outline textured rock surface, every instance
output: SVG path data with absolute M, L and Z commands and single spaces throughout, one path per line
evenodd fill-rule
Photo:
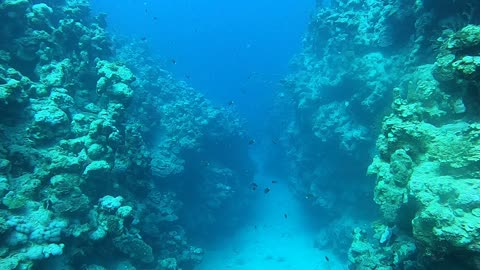
M 202 260 L 203 250 L 188 243 L 188 234 L 202 233 L 201 227 L 226 224 L 229 220 L 215 219 L 219 213 L 235 206 L 241 192 L 234 195 L 216 187 L 239 187 L 241 176 L 249 178 L 253 173 L 253 167 L 247 152 L 248 147 L 241 122 L 235 115 L 213 105 L 185 83 L 177 81 L 156 62 L 142 46 L 125 42 L 113 43 L 105 30 L 105 18 L 101 15 L 94 17 L 89 15 L 89 1 L 46 1 L 8 0 L 0 3 L 0 112 L 0 269 L 135 269 L 181 269 L 192 269 Z M 205 188 L 214 195 L 214 203 L 204 196 L 192 197 Z M 185 207 L 198 216 L 187 216 L 182 211 Z M 184 226 L 192 229 L 187 234 Z M 208 215 L 211 219 L 199 219 Z
M 475 267 L 479 258 L 480 237 L 475 228 L 479 225 L 478 209 L 480 201 L 478 180 L 480 159 L 478 145 L 478 107 L 480 103 L 477 98 L 478 84 L 473 72 L 466 75 L 464 69 L 455 68 L 455 59 L 465 59 L 466 55 L 470 57 L 476 57 L 480 50 L 480 45 L 477 41 L 477 27 L 470 25 L 452 34 L 443 41 L 435 65 L 420 66 L 415 73 L 411 74 L 399 90 L 405 92 L 404 96 L 396 96 L 392 106 L 393 112 L 383 120 L 382 133 L 376 142 L 379 153 L 368 171 L 377 176 L 375 200 L 380 206 L 385 222 L 392 224 L 403 224 L 404 233 L 408 234 L 421 245 L 417 253 L 422 262 L 434 264 L 452 257 L 456 258 L 460 254 L 472 254 L 467 258 L 463 258 L 466 267 Z M 447 61 L 442 55 L 452 55 Z
M 374 211 L 368 203 L 372 196 L 383 217 L 369 228 L 360 225 L 352 237 L 344 236 L 353 242 L 348 253 L 351 269 L 448 269 L 460 261 L 465 269 L 478 269 L 477 233 L 465 224 L 476 225 L 476 197 L 472 195 L 478 176 L 478 145 L 477 138 L 479 75 L 479 5 L 471 1 L 411 1 L 407 0 L 375 1 L 334 0 L 330 1 L 317 1 L 319 7 L 311 22 L 304 40 L 304 50 L 292 62 L 297 71 L 284 80 L 285 90 L 278 95 L 279 104 L 290 107 L 293 112 L 288 124 L 280 123 L 288 131 L 281 141 L 286 147 L 294 176 L 291 183 L 302 198 L 306 198 L 320 216 L 340 220 L 339 216 L 354 216 L 369 223 Z M 335 241 L 335 236 L 319 238 L 319 245 Z M 376 176 L 375 187 L 370 179 L 361 177 L 368 168 L 369 175 Z M 337 244 L 336 251 L 344 255 L 345 247 Z M 318 235 L 328 234 L 333 229 L 326 229 Z M 330 221 L 326 226 L 335 226 L 336 222 Z M 374 162 L 368 167 L 370 157 Z

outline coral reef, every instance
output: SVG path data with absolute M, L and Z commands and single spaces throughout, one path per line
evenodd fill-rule
M 394 1 L 385 6 L 379 1 L 331 1 L 331 5 L 324 7 L 320 6 L 312 20 L 304 41 L 304 50 L 292 61 L 297 71 L 285 79 L 284 84 L 286 88 L 284 102 L 292 103 L 295 115 L 288 128 L 289 152 L 290 159 L 294 161 L 292 170 L 297 172 L 295 185 L 301 195 L 310 194 L 318 198 L 329 197 L 328 192 L 365 194 L 368 189 L 353 191 L 345 191 L 345 185 L 355 189 L 360 187 L 349 183 L 355 181 L 367 165 L 364 155 L 374 143 L 375 121 L 388 103 L 391 88 L 401 78 L 409 56 L 404 54 L 404 45 L 408 44 L 408 35 L 414 34 L 414 10 L 405 3 Z M 338 172 L 326 168 L 333 168 L 340 162 L 351 164 L 348 171 Z M 347 208 L 348 201 L 341 200 L 349 196 L 326 199 L 333 204 L 343 203 Z M 396 35 L 393 29 L 403 29 L 405 37 Z M 334 183 L 327 181 L 331 176 L 342 180 Z M 316 170 L 306 170 L 311 164 L 313 168 L 324 168 Z
M 141 44 L 129 41 L 117 53 L 119 59 L 127 64 L 135 73 L 142 74 L 135 83 L 150 91 L 141 92 L 141 96 L 148 101 L 140 100 L 135 101 L 143 105 L 132 106 L 136 111 L 132 113 L 145 124 L 141 127 L 145 133 L 144 140 L 151 152 L 149 164 L 153 178 L 158 185 L 168 190 L 174 191 L 177 195 L 167 194 L 162 195 L 175 196 L 181 200 L 184 208 L 186 230 L 197 235 L 208 234 L 213 226 L 218 226 L 219 230 L 235 225 L 239 221 L 234 217 L 227 217 L 225 213 L 242 210 L 246 214 L 245 208 L 252 195 L 245 187 L 245 179 L 252 179 L 255 171 L 253 163 L 248 154 L 248 139 L 241 120 L 233 111 L 226 108 L 214 107 L 212 103 L 195 91 L 184 82 L 177 82 L 164 70 L 156 64 L 161 61 L 152 57 L 145 57 L 144 48 Z M 133 58 L 137 61 L 128 61 Z
M 332 218 L 342 219 L 341 215 L 358 215 L 369 216 L 374 213 L 374 205 L 367 200 L 371 197 L 373 186 L 370 180 L 363 176 L 368 164 L 367 156 L 373 147 L 377 130 L 376 122 L 391 98 L 391 88 L 398 82 L 408 69 L 407 63 L 415 60 L 415 56 L 405 53 L 411 35 L 415 34 L 415 10 L 405 1 L 341 1 L 331 1 L 329 6 L 319 5 L 317 12 L 313 17 L 304 40 L 304 50 L 291 61 L 296 71 L 284 80 L 285 91 L 278 98 L 280 106 L 290 106 L 294 112 L 282 140 L 286 145 L 291 167 L 293 187 L 301 198 L 306 198 L 307 203 L 313 205 L 316 214 Z M 346 244 L 336 250 L 346 255 Z M 360 203 L 366 211 L 362 212 L 354 209 Z M 346 169 L 337 169 L 339 164 L 345 164 Z M 399 37 L 397 30 L 404 35 Z
M 242 198 L 242 192 L 234 193 L 228 190 L 241 186 L 240 179 L 250 178 L 254 170 L 248 155 L 248 146 L 241 121 L 231 112 L 216 107 L 186 84 L 175 79 L 148 56 L 149 52 L 141 48 L 134 49 L 126 42 L 115 42 L 105 30 L 104 15 L 90 16 L 88 1 L 49 1 L 7 0 L 0 3 L 0 103 L 0 247 L 0 269 L 193 269 L 203 258 L 203 249 L 189 244 L 189 235 L 195 234 L 193 221 L 206 226 L 224 221 L 217 215 Z M 213 200 L 204 196 L 195 197 L 189 196 L 206 190 L 214 194 Z M 194 217 L 185 214 L 184 208 L 199 215 Z M 199 219 L 205 214 L 212 219 Z
M 435 64 L 420 66 L 396 91 L 391 114 L 384 119 L 382 130 L 377 142 L 379 153 L 370 167 L 369 172 L 377 176 L 377 182 L 375 190 L 375 200 L 380 206 L 385 222 L 399 225 L 403 232 L 413 238 L 412 243 L 417 243 L 419 260 L 428 265 L 461 258 L 467 268 L 478 265 L 479 239 L 478 234 L 474 229 L 478 223 L 478 166 L 480 158 L 478 154 L 478 83 L 473 63 L 463 60 L 478 57 L 480 51 L 479 26 L 469 25 L 460 30 L 452 33 L 445 39 L 440 47 Z
M 332 246 L 331 233 L 346 216 L 353 216 L 366 222 L 372 219 L 373 207 L 368 202 L 372 196 L 381 214 L 381 219 L 370 227 L 359 226 L 351 237 L 349 233 L 344 237 L 353 242 L 348 253 L 350 269 L 451 269 L 451 262 L 462 261 L 460 267 L 467 269 L 478 267 L 477 233 L 472 228 L 476 223 L 477 201 L 473 191 L 477 188 L 475 180 L 478 176 L 477 140 L 479 59 L 479 5 L 472 1 L 411 1 L 407 0 L 375 1 L 333 0 L 320 2 L 304 39 L 304 50 L 291 61 L 296 71 L 284 80 L 285 90 L 278 95 L 279 104 L 292 108 L 292 117 L 286 126 L 287 132 L 282 141 L 288 149 L 288 158 L 293 161 L 291 168 L 293 188 L 314 208 L 314 213 L 333 218 L 315 241 L 319 247 Z M 374 187 L 369 177 L 361 177 L 368 168 L 368 173 L 377 177 Z M 347 255 L 343 244 L 333 248 L 343 255 Z M 368 167 L 368 153 L 373 157 L 373 163 Z M 391 111 L 381 124 L 377 123 Z M 338 164 L 342 164 L 342 170 L 338 170 Z

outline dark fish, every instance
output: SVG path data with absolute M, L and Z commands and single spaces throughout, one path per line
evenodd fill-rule
M 314 197 L 313 194 L 309 193 L 305 195 L 305 198 L 308 199 L 312 199 Z
M 285 212 L 284 217 L 286 220 L 288 217 L 288 216 Z
M 266 194 L 270 192 L 270 187 L 269 189 L 268 187 L 264 189 L 264 193 Z
M 49 210 L 50 206 L 51 208 L 52 202 L 50 199 L 48 199 L 44 201 L 43 205 L 44 209 Z
M 175 59 L 171 59 L 171 63 L 175 65 L 177 63 Z
M 325 259 L 328 263 L 329 261 L 329 257 L 327 256 L 325 256 Z
M 230 100 L 227 104 L 230 106 L 235 104 L 236 103 L 232 100 Z
M 250 185 L 251 189 L 254 191 L 257 189 L 258 185 L 256 183 L 252 182 Z
M 276 145 L 279 143 L 278 140 L 274 139 L 272 139 L 272 143 Z
M 272 180 L 271 183 L 274 184 L 278 183 L 278 181 L 274 180 Z
M 148 13 L 148 11 L 149 10 L 145 9 L 145 13 Z
M 188 79 L 192 78 L 191 77 L 190 75 L 186 74 L 185 73 L 185 78 Z
M 256 143 L 257 142 L 253 139 L 250 139 L 249 141 L 249 145 L 252 145 Z
M 254 225 L 254 229 L 256 230 L 257 229 L 257 225 Z
M 146 41 L 147 38 L 145 37 L 141 37 L 142 42 L 143 41 Z
M 153 17 L 153 20 L 157 20 L 159 18 L 157 17 Z

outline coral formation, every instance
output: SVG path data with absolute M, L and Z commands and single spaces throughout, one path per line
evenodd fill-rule
M 377 176 L 375 200 L 380 206 L 385 222 L 403 224 L 404 233 L 408 234 L 421 245 L 418 256 L 428 263 L 435 263 L 460 254 L 471 254 L 468 259 L 463 257 L 466 265 L 475 265 L 478 257 L 479 236 L 473 228 L 479 223 L 477 212 L 479 202 L 477 193 L 478 187 L 479 167 L 477 117 L 479 103 L 476 99 L 478 84 L 473 72 L 465 73 L 466 68 L 458 68 L 464 63 L 463 59 L 476 57 L 480 51 L 477 26 L 468 25 L 444 40 L 439 52 L 436 63 L 419 67 L 402 85 L 405 96 L 396 95 L 392 106 L 393 112 L 384 119 L 381 134 L 377 142 L 378 154 L 368 171 Z M 447 62 L 444 55 L 452 55 Z
M 405 47 L 409 42 L 409 36 L 415 34 L 415 10 L 405 1 L 344 1 L 336 0 L 325 6 L 320 3 L 303 41 L 304 49 L 292 62 L 296 70 L 284 80 L 285 90 L 279 97 L 281 106 L 290 106 L 294 113 L 284 137 L 293 175 L 291 182 L 298 195 L 314 207 L 316 215 L 343 218 L 337 214 L 348 215 L 361 213 L 351 207 L 360 202 L 365 209 L 373 209 L 373 205 L 367 199 L 371 194 L 372 184 L 363 176 L 369 160 L 366 156 L 374 145 L 374 139 L 377 131 L 375 127 L 380 115 L 385 109 L 392 95 L 390 90 L 408 70 L 408 63 L 415 60 L 416 54 L 405 54 Z M 346 240 L 344 245 L 337 249 L 343 254 L 349 245 Z M 345 164 L 346 169 L 337 169 L 339 164 Z
M 242 123 L 235 114 L 214 106 L 206 98 L 184 83 L 176 80 L 151 59 L 147 50 L 125 42 L 113 42 L 106 29 L 104 15 L 91 16 L 88 1 L 49 1 L 7 0 L 0 3 L 1 40 L 0 47 L 0 153 L 0 269 L 154 269 L 193 269 L 203 258 L 203 249 L 189 244 L 188 235 L 197 233 L 199 229 L 186 232 L 185 227 L 205 226 L 214 223 L 216 215 L 233 204 L 243 193 L 232 194 L 227 188 L 240 186 L 239 179 L 253 175 L 253 166 L 248 156 Z M 214 193 L 214 203 L 207 203 L 210 198 L 189 196 L 205 188 Z M 183 207 L 192 207 L 191 211 L 213 217 L 207 220 L 184 214 Z
M 373 219 L 372 211 L 358 211 L 358 206 L 372 210 L 368 202 L 373 193 L 373 200 L 379 207 L 381 218 L 370 227 L 358 226 L 349 242 L 353 241 L 348 252 L 350 269 L 452 269 L 450 263 L 462 261 L 461 268 L 478 269 L 478 242 L 476 230 L 471 229 L 477 225 L 477 207 L 478 149 L 477 135 L 480 46 L 478 19 L 480 8 L 475 1 L 374 1 L 334 0 L 321 2 L 317 1 L 318 9 L 311 22 L 304 40 L 304 50 L 292 61 L 297 71 L 284 79 L 285 91 L 279 94 L 280 105 L 291 106 L 293 112 L 284 141 L 287 146 L 294 174 L 292 181 L 294 189 L 314 207 L 314 211 L 331 217 L 344 224 L 338 216 L 354 216 L 367 222 Z M 335 240 L 328 232 L 339 226 L 322 231 L 315 241 L 321 249 Z M 375 187 L 369 178 L 360 177 L 368 167 L 368 175 L 376 176 Z M 342 255 L 346 254 L 344 245 L 333 248 Z M 339 164 L 345 165 L 346 170 L 336 170 Z M 350 213 L 353 204 L 357 207 L 355 214 Z M 369 154 L 374 161 L 368 166 Z M 386 113 L 381 126 L 377 124 Z

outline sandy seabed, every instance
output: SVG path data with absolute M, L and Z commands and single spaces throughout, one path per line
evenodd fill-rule
M 347 269 L 346 265 L 327 250 L 316 249 L 313 245 L 315 230 L 312 225 L 311 218 L 305 212 L 300 202 L 291 193 L 285 183 L 280 180 L 277 184 L 271 184 L 271 177 L 261 176 L 256 179 L 264 179 L 258 181 L 258 197 L 255 209 L 256 213 L 250 223 L 243 228 L 239 229 L 235 234 L 214 246 L 207 249 L 204 260 L 195 270 L 229 269 L 234 270 L 287 270 L 291 269 L 304 270 L 343 270 Z M 272 190 L 267 194 L 263 193 L 263 188 L 267 186 Z

